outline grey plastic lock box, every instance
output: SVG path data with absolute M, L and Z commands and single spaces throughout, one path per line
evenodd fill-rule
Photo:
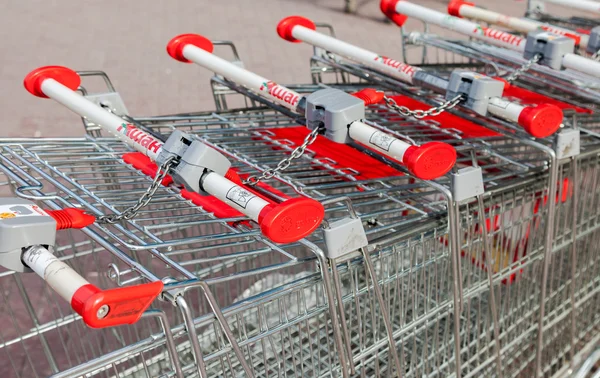
M 586 52 L 590 54 L 596 54 L 599 50 L 600 52 L 600 26 L 597 26 L 592 29 L 591 30 L 587 47 L 586 48 Z
M 368 245 L 368 241 L 364 227 L 360 218 L 347 217 L 330 223 L 329 226 L 323 229 L 326 248 L 326 254 L 328 258 L 335 259 L 349 254 L 367 246 Z
M 218 151 L 196 139 L 188 134 L 180 131 L 174 131 L 167 140 L 163 146 L 162 150 L 157 159 L 157 164 L 162 165 L 170 156 L 175 156 L 180 159 L 179 163 L 172 169 L 172 174 L 174 181 L 185 186 L 189 190 L 198 193 L 202 191 L 201 182 L 202 175 L 207 171 L 214 172 L 224 177 L 231 165 L 228 159 Z
M 487 115 L 489 102 L 489 99 L 493 97 L 502 97 L 504 87 L 504 83 L 486 76 L 471 71 L 461 70 L 455 70 L 451 73 L 445 97 L 447 101 L 454 98 L 458 95 L 464 95 L 465 101 L 461 103 L 465 107 L 483 116 Z
M 455 201 L 458 202 L 475 197 L 484 193 L 484 187 L 481 167 L 464 167 L 451 175 L 452 179 L 452 190 Z
M 42 215 L 38 212 L 32 211 L 31 208 L 37 206 L 33 202 L 22 199 L 10 198 L 0 198 L 0 265 L 8 269 L 18 272 L 31 272 L 33 271 L 23 264 L 21 258 L 23 249 L 36 245 L 41 245 L 49 247 L 53 247 L 55 243 L 56 231 L 56 221 L 51 217 L 47 215 Z
M 562 62 L 564 55 L 574 52 L 575 46 L 575 41 L 568 37 L 555 35 L 542 30 L 541 30 L 528 33 L 525 47 L 524 56 L 525 59 L 532 59 L 536 54 L 540 54 L 542 57 L 538 63 L 556 70 L 561 70 L 563 67 Z
M 364 119 L 365 115 L 365 106 L 362 100 L 340 90 L 328 88 L 314 92 L 306 97 L 305 114 L 307 122 L 307 126 L 312 130 L 323 125 L 325 129 L 325 137 L 334 142 L 339 143 L 348 143 L 352 140 L 349 136 L 348 127 L 352 122 Z
M 438 93 L 446 93 L 448 86 L 448 80 L 437 76 L 426 71 L 421 70 L 414 73 L 413 82 L 416 86 L 420 86 L 427 89 L 430 89 Z

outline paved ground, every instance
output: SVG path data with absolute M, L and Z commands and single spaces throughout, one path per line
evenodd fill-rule
M 225 1 L 191 0 L 168 1 L 110 0 L 85 2 L 70 0 L 14 0 L 4 4 L 0 19 L 0 72 L 2 136 L 61 136 L 81 134 L 80 122 L 71 112 L 50 101 L 34 98 L 22 88 L 22 79 L 31 70 L 42 65 L 64 65 L 77 70 L 102 70 L 107 72 L 122 95 L 132 115 L 153 115 L 215 108 L 208 85 L 211 73 L 200 67 L 178 63 L 166 54 L 165 47 L 170 38 L 181 33 L 200 33 L 210 38 L 234 41 L 247 68 L 282 83 L 296 83 L 309 82 L 308 62 L 311 52 L 310 46 L 292 44 L 280 39 L 275 32 L 276 23 L 285 16 L 297 14 L 334 25 L 339 37 L 350 42 L 393 57 L 400 56 L 398 30 L 394 25 L 384 23 L 377 0 L 357 0 L 359 8 L 356 16 L 343 13 L 343 0 L 229 0 Z M 525 8 L 525 1 L 508 1 L 480 0 L 477 4 L 514 15 L 523 15 Z M 423 0 L 419 4 L 445 10 L 447 1 Z

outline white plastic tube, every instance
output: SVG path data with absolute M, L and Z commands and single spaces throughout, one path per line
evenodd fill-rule
M 421 69 L 380 55 L 315 31 L 300 25 L 295 25 L 292 30 L 292 36 L 297 39 L 355 61 L 380 71 L 385 72 L 405 82 L 412 83 L 412 78 L 415 72 Z
M 576 43 L 585 48 L 590 40 L 588 35 L 578 33 L 575 31 L 543 23 L 533 20 L 508 16 L 500 13 L 476 7 L 467 2 L 460 0 L 455 0 L 450 2 L 448 9 L 449 13 L 453 16 L 461 17 L 478 20 L 491 24 L 503 26 L 513 30 L 526 33 L 537 30 L 544 30 L 557 35 L 567 36 L 577 41 Z
M 349 128 L 349 134 L 352 139 L 359 142 L 380 152 L 385 155 L 390 157 L 398 161 L 403 161 L 404 155 L 411 145 L 405 142 L 364 123 L 359 121 L 354 121 Z
M 22 258 L 23 262 L 40 277 L 62 298 L 70 304 L 76 292 L 85 285 L 89 285 L 89 282 L 82 277 L 68 265 L 61 261 L 46 249 L 40 246 L 32 246 L 24 251 Z
M 520 115 L 526 107 L 500 98 L 495 97 L 490 99 L 488 107 L 488 111 L 498 117 L 509 120 L 513 122 L 518 123 Z
M 562 63 L 565 68 L 571 69 L 596 77 L 600 77 L 600 62 L 595 61 L 578 55 L 572 54 L 566 54 L 563 58 Z
M 41 89 L 44 94 L 60 103 L 74 112 L 82 116 L 99 125 L 110 134 L 114 136 L 134 149 L 147 155 L 150 159 L 155 160 L 160 152 L 163 143 L 145 132 L 128 123 L 121 118 L 105 110 L 62 84 L 51 78 L 46 78 L 41 84 Z
M 476 23 L 456 17 L 418 5 L 405 1 L 398 1 L 395 6 L 395 12 L 411 17 L 466 35 L 474 37 L 495 45 L 516 50 L 523 51 L 525 46 L 526 39 L 500 30 L 484 27 Z
M 267 96 L 274 101 L 295 111 L 295 109 L 301 96 L 297 93 L 287 88 L 281 86 L 249 71 L 235 65 L 213 54 L 191 44 L 187 44 L 183 49 L 183 56 L 189 60 L 212 71 L 253 91 Z
M 256 195 L 232 182 L 226 178 L 215 173 L 210 173 L 204 177 L 202 184 L 204 190 L 235 209 L 243 213 L 253 220 L 258 222 L 260 213 L 270 204 Z

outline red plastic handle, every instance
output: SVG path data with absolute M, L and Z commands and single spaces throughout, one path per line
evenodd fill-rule
M 94 223 L 96 219 L 93 215 L 87 214 L 84 210 L 76 208 L 67 208 L 60 210 L 45 210 L 57 223 L 56 229 L 59 230 L 76 228 L 79 229 L 86 227 Z
M 449 14 L 456 17 L 462 18 L 460 14 L 460 7 L 464 5 L 471 6 L 475 6 L 475 4 L 473 3 L 462 0 L 451 0 L 448 4 L 448 10 L 447 8 L 448 14 Z
M 25 78 L 23 83 L 27 91 L 36 96 L 44 98 L 48 98 L 43 92 L 41 88 L 43 82 L 47 79 L 53 79 L 74 91 L 78 88 L 81 82 L 80 76 L 74 71 L 68 68 L 61 66 L 45 66 L 36 69 L 28 74 Z
M 139 170 L 146 175 L 150 177 L 154 178 L 158 172 L 158 165 L 153 162 L 152 160 L 142 153 L 138 152 L 134 152 L 130 153 L 122 154 L 122 158 L 125 163 L 132 165 L 135 169 Z M 162 186 L 167 186 L 174 182 L 171 176 L 167 175 L 161 182 Z
M 152 303 L 162 291 L 164 284 L 160 281 L 156 281 L 151 283 L 102 291 L 92 284 L 88 284 L 81 287 L 74 294 L 71 301 L 71 305 L 75 312 L 81 315 L 85 323 L 92 328 L 101 328 L 135 323 L 139 320 L 143 313 Z
M 212 54 L 214 47 L 211 41 L 204 37 L 196 34 L 182 34 L 171 39 L 167 45 L 167 51 L 170 56 L 175 59 L 181 62 L 188 63 L 193 63 L 183 56 L 183 49 L 188 45 L 195 46 Z
M 537 138 L 542 138 L 550 136 L 558 130 L 563 121 L 564 116 L 562 110 L 555 105 L 547 104 L 541 104 L 536 106 L 529 106 L 524 109 L 519 116 L 518 123 L 531 135 Z
M 379 103 L 383 100 L 385 95 L 383 91 L 378 90 L 370 88 L 366 88 L 351 94 L 353 96 L 363 100 L 366 106 Z
M 449 172 L 456 163 L 457 155 L 456 151 L 451 145 L 441 142 L 429 142 L 419 146 L 410 146 L 404 155 L 403 162 L 409 171 L 415 176 L 424 180 L 430 180 L 438 178 Z
M 309 235 L 318 228 L 324 217 L 324 208 L 322 204 L 315 200 L 307 198 L 294 198 L 285 201 L 279 204 L 273 204 L 265 207 L 260 213 L 258 222 L 260 226 L 262 233 L 270 239 L 278 243 L 289 243 L 297 241 Z
M 408 17 L 404 15 L 400 14 L 396 12 L 396 5 L 400 0 L 381 0 L 380 5 L 380 10 L 393 22 L 401 28 L 406 21 Z
M 310 20 L 304 17 L 300 16 L 290 16 L 281 20 L 278 24 L 276 29 L 279 36 L 284 39 L 290 42 L 298 43 L 303 42 L 293 37 L 292 31 L 295 26 L 303 26 L 307 28 L 312 30 L 316 30 L 315 24 Z

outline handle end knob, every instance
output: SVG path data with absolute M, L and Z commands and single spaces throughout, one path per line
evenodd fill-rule
M 351 94 L 355 97 L 363 100 L 366 106 L 379 103 L 384 99 L 384 91 L 379 91 L 375 89 L 370 88 L 366 88 Z
M 170 56 L 178 61 L 188 63 L 192 63 L 188 59 L 184 57 L 183 53 L 183 49 L 188 45 L 192 45 L 208 52 L 212 54 L 214 47 L 211 41 L 204 37 L 196 34 L 182 34 L 171 39 L 167 45 L 167 51 Z
M 475 6 L 475 4 L 473 3 L 462 0 L 451 0 L 448 4 L 448 10 L 447 8 L 448 14 L 449 14 L 456 17 L 462 18 L 460 15 L 460 7 L 463 5 L 471 6 Z
M 76 208 L 67 208 L 60 210 L 45 210 L 57 223 L 56 229 L 59 230 L 68 229 L 72 229 L 74 228 L 79 229 L 84 228 L 92 224 L 96 221 L 96 218 L 92 215 L 86 213 L 85 210 Z
M 531 135 L 537 138 L 542 138 L 547 137 L 555 133 L 563 122 L 563 113 L 561 109 L 554 105 L 548 104 L 540 104 L 534 107 L 526 107 L 519 116 L 518 123 Z
M 315 31 L 316 27 L 315 24 L 310 20 L 304 17 L 298 16 L 290 16 L 283 19 L 278 23 L 277 28 L 277 32 L 280 37 L 290 42 L 298 43 L 303 41 L 295 39 L 292 34 L 292 31 L 294 27 L 299 25 Z
M 85 285 L 78 289 L 74 294 L 71 301 L 71 305 L 74 310 L 81 315 L 85 323 L 92 328 L 101 328 L 136 323 L 144 312 L 162 291 L 164 284 L 160 281 L 155 282 L 128 287 L 124 287 L 103 291 L 90 284 Z
M 43 81 L 47 79 L 53 79 L 74 91 L 78 88 L 81 82 L 80 76 L 74 71 L 66 67 L 60 66 L 44 66 L 31 71 L 25 78 L 23 83 L 26 90 L 37 97 L 48 98 L 43 92 L 41 88 Z
M 408 17 L 404 15 L 396 13 L 396 5 L 400 0 L 381 0 L 380 5 L 380 10 L 393 22 L 399 26 L 402 27 L 406 21 Z
M 324 207 L 320 202 L 307 198 L 293 198 L 276 205 L 271 205 L 264 208 L 259 217 L 259 222 L 262 233 L 270 239 L 278 243 L 289 243 L 297 241 L 311 234 L 314 230 L 318 228 L 322 221 L 324 216 Z
M 442 142 L 429 142 L 419 146 L 411 146 L 406 152 L 403 159 L 404 163 L 411 173 L 417 177 L 424 180 L 430 180 L 438 178 L 450 171 L 456 162 L 457 155 L 455 149 L 451 146 Z

